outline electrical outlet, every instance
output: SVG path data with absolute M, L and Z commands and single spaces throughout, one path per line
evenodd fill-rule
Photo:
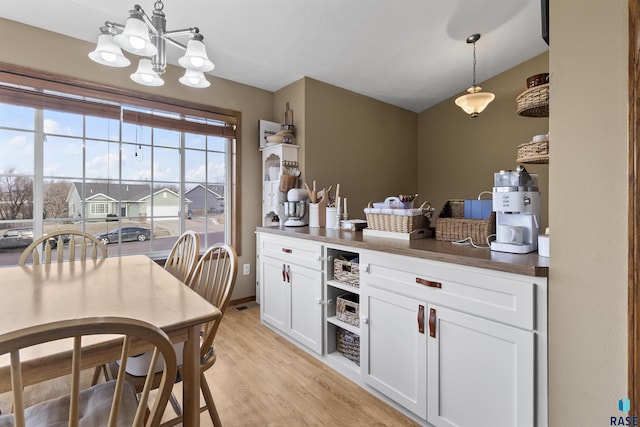
M 243 264 L 243 275 L 249 275 L 251 270 L 250 265 L 250 264 L 246 263 L 248 264 Z

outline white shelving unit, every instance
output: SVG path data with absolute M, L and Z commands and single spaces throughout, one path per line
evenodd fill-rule
M 262 154 L 262 180 L 263 184 L 262 201 L 262 226 L 280 226 L 280 221 L 283 220 L 283 202 L 286 195 L 280 191 L 280 178 L 286 165 L 298 165 L 298 146 L 290 144 L 278 144 L 261 148 Z

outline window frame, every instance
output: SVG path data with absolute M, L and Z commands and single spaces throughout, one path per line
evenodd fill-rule
M 226 126 L 220 126 L 218 136 L 228 137 L 230 141 L 227 163 L 231 169 L 230 180 L 227 184 L 230 203 L 224 203 L 230 210 L 231 223 L 228 232 L 228 239 L 239 255 L 241 254 L 240 215 L 240 135 L 241 113 L 233 110 L 127 89 L 127 90 L 45 71 L 20 66 L 0 61 L 0 81 L 17 85 L 31 87 L 78 96 L 77 104 L 69 102 L 71 110 L 81 109 L 86 112 L 87 104 L 82 98 L 92 98 L 113 102 L 119 105 L 124 104 L 150 109 L 169 111 L 177 114 L 224 122 Z M 32 102 L 49 103 L 59 109 L 65 109 L 54 96 L 32 97 Z M 152 117 L 134 116 L 134 120 L 147 121 L 159 125 L 163 123 L 161 117 Z M 115 114 L 113 109 L 107 106 L 99 111 L 106 116 Z M 13 94 L 5 93 L 5 97 L 23 95 L 17 91 Z M 208 126 L 207 130 L 211 131 L 212 126 Z

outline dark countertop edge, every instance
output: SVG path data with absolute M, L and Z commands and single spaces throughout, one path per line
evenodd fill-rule
M 356 248 L 379 251 L 394 254 L 420 258 L 523 275 L 538 277 L 548 277 L 549 263 L 548 258 L 538 256 L 536 252 L 529 254 L 513 254 L 492 251 L 488 249 L 480 249 L 467 246 L 459 246 L 452 243 L 429 238 L 407 241 L 385 238 L 370 238 L 361 232 L 352 232 L 321 228 L 310 228 L 305 226 L 292 228 L 276 227 L 258 227 L 255 232 L 261 232 Z

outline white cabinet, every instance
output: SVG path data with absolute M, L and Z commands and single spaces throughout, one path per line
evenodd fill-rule
M 298 170 L 298 146 L 290 144 L 280 144 L 267 147 L 261 149 L 262 155 L 262 226 L 279 226 L 283 213 L 282 203 L 285 198 L 285 193 L 280 190 L 280 180 L 283 173 L 287 170 Z
M 362 335 L 362 352 L 367 356 L 362 358 L 362 370 L 365 382 L 369 385 L 422 418 L 426 419 L 427 401 L 426 395 L 427 387 L 427 346 L 425 318 L 426 303 L 415 299 L 366 285 L 361 297 Z
M 437 427 L 544 427 L 548 426 L 547 381 L 547 278 L 510 273 L 355 247 L 262 231 L 257 239 L 260 277 L 262 321 L 296 342 L 316 352 L 320 359 L 355 382 L 399 408 L 422 424 Z M 358 314 L 346 320 L 340 316 L 339 298 L 350 300 L 354 307 L 350 314 Z M 344 336 L 349 336 L 350 352 L 345 352 L 340 345 Z M 349 261 L 341 269 L 333 263 L 337 259 Z
M 534 333 L 435 305 L 428 305 L 429 327 L 428 350 L 428 421 L 436 427 L 462 427 L 466 426 L 483 427 L 534 427 Z
M 361 291 L 363 324 L 363 373 L 365 383 L 433 425 L 439 427 L 481 427 L 520 426 L 529 427 L 546 425 L 546 417 L 536 424 L 536 418 L 546 415 L 546 380 L 544 375 L 535 375 L 536 370 L 546 373 L 546 346 L 539 352 L 535 345 L 537 333 L 546 341 L 546 322 L 540 318 L 536 324 L 535 306 L 536 284 L 545 284 L 544 279 L 532 278 L 421 259 L 365 250 L 361 255 L 362 260 Z M 546 292 L 540 288 L 536 294 L 545 299 Z M 546 317 L 546 312 L 538 311 L 540 315 Z
M 296 239 L 282 238 L 260 234 L 257 240 L 259 251 L 259 262 L 261 301 L 261 320 L 317 353 L 322 353 L 323 320 L 322 290 L 323 278 L 321 258 L 321 245 Z

